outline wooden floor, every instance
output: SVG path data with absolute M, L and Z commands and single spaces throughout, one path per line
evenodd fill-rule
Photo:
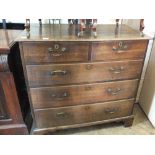
M 134 112 L 135 116 L 134 122 L 132 127 L 125 128 L 122 123 L 113 123 L 100 125 L 88 127 L 81 128 L 75 129 L 69 129 L 61 131 L 59 131 L 52 134 L 59 135 L 151 135 L 155 134 L 155 128 L 153 128 L 153 127 L 140 108 L 139 105 L 136 104 L 134 108 Z

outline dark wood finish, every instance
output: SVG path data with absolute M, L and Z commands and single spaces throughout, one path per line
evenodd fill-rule
M 143 59 L 145 56 L 145 54 L 148 42 L 147 40 L 134 40 L 126 41 L 122 40 L 120 41 L 115 41 L 99 42 L 93 43 L 92 48 L 92 60 L 97 61 L 101 60 L 104 61 L 123 60 L 127 59 L 128 60 Z
M 64 84 L 69 84 L 97 82 L 101 82 L 117 80 L 133 79 L 141 77 L 140 76 L 143 64 L 143 60 L 137 60 L 135 61 L 125 61 L 109 62 L 89 63 L 83 63 L 67 64 L 47 65 L 30 65 L 26 66 L 29 84 L 30 87 L 43 86 L 55 85 Z
M 16 124 L 14 125 L 10 125 L 4 126 L 6 125 L 0 126 L 0 135 L 27 135 L 28 133 L 27 129 L 24 124 Z
M 34 43 L 35 42 L 28 43 L 26 42 L 22 44 L 23 46 L 24 56 L 26 64 L 42 63 L 55 62 L 62 62 L 81 61 L 87 61 L 88 59 L 88 51 L 89 47 L 88 43 L 80 42 L 72 42 L 68 43 L 68 42 L 40 42 Z
M 39 128 L 55 127 L 68 125 L 85 123 L 88 122 L 92 122 L 110 119 L 115 118 L 123 117 L 128 116 L 131 114 L 134 101 L 133 99 L 129 100 L 126 100 L 122 101 L 99 103 L 87 105 L 76 106 L 60 108 L 50 109 L 39 110 L 35 110 L 36 123 L 36 127 Z
M 30 114 L 30 107 L 28 97 L 28 93 L 26 89 L 25 79 L 24 77 L 22 65 L 20 55 L 19 47 L 18 43 L 15 43 L 11 49 L 9 56 L 9 64 L 10 70 L 13 74 L 14 79 L 16 87 L 18 97 L 22 114 L 24 121 L 27 126 L 27 127 L 30 131 L 31 124 L 32 126 L 32 121 L 31 117 L 32 117 Z
M 43 108 L 56 107 L 72 105 L 85 104 L 106 101 L 123 99 L 130 98 L 134 98 L 138 82 L 138 80 L 127 80 L 129 81 L 111 82 L 103 83 L 99 83 L 83 85 L 64 86 L 58 87 L 36 88 L 31 88 L 30 90 L 32 101 L 34 108 Z
M 32 134 L 44 134 L 47 132 L 70 128 L 86 126 L 111 122 L 114 121 L 122 121 L 126 127 L 132 124 L 133 119 L 132 110 L 142 69 L 148 42 L 149 38 L 145 35 L 141 36 L 141 33 L 130 28 L 124 25 L 119 26 L 111 25 L 97 25 L 97 37 L 94 37 L 91 33 L 86 33 L 81 37 L 76 36 L 80 30 L 80 25 L 56 25 L 52 26 L 44 25 L 40 27 L 32 25 L 28 38 L 26 30 L 16 39 L 20 42 L 20 50 L 24 72 L 26 80 L 27 88 L 31 105 L 31 110 L 34 120 L 32 130 Z M 66 49 L 69 49 L 68 53 Z
M 9 73 L 10 72 L 4 74 L 0 73 L 0 79 L 1 101 L 1 109 L 3 105 L 3 116 L 5 116 L 0 119 L 0 129 L 1 127 L 1 125 L 8 125 L 13 124 L 11 125 L 18 124 L 23 124 L 24 127 L 22 116 L 19 105 L 16 90 L 12 75 L 13 74 Z M 25 128 L 26 130 L 26 125 Z M 1 134 L 1 129 L 0 131 Z
M 8 61 L 9 53 L 12 48 L 14 44 L 15 35 L 16 36 L 22 31 L 12 30 L 0 30 L 0 134 L 28 134 L 28 132 L 26 126 L 23 121 L 22 115 L 19 103 L 15 85 L 12 73 L 10 71 Z
M 1 96 L 2 94 L 1 102 L 1 106 L 2 104 L 5 108 L 5 113 L 6 117 L 3 117 L 5 118 L 0 120 L 0 125 L 3 124 L 7 124 L 13 121 L 16 122 L 20 122 L 20 123 L 22 122 L 22 118 L 20 114 L 17 118 L 16 112 L 17 113 L 21 114 L 20 111 L 19 107 L 17 105 L 17 107 L 13 104 L 11 103 L 18 103 L 18 100 L 17 95 L 15 90 L 15 86 L 14 84 L 12 75 L 10 73 L 6 73 L 4 74 L 0 73 L 0 80 L 1 86 L 0 84 L 1 88 L 0 87 L 1 91 Z
M 5 102 L 5 97 L 2 84 L 1 79 L 0 80 L 0 120 L 3 119 L 7 118 L 6 107 L 5 108 L 6 105 L 5 104 L 6 100 Z

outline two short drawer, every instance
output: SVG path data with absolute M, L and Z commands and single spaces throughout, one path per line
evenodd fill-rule
M 88 105 L 84 105 L 65 107 L 48 109 L 36 110 L 34 111 L 36 120 L 36 127 L 38 128 L 42 128 L 55 127 L 72 125 L 85 123 L 89 123 L 93 122 L 106 120 L 123 117 L 131 115 L 134 101 L 135 100 L 132 99 L 128 100 L 123 100 L 110 102 L 98 103 Z
M 123 41 L 119 40 L 121 41 L 113 41 L 91 42 L 79 42 L 81 41 L 75 42 L 34 42 L 23 42 L 22 44 L 23 52 L 26 64 L 30 64 L 49 63 L 72 62 L 85 62 L 89 60 L 94 61 L 104 61 L 123 60 L 127 60 L 144 59 L 148 41 L 146 40 L 129 40 Z
M 63 86 L 51 87 L 31 88 L 30 89 L 30 93 L 34 109 L 48 108 L 61 107 L 78 105 L 94 103 L 99 102 L 111 101 L 125 99 L 133 98 L 135 97 L 138 81 L 139 80 L 124 80 L 126 81 L 109 82 L 101 83 L 97 83 L 81 85 Z

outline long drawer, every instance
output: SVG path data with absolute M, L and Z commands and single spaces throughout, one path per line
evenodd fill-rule
M 55 85 L 64 84 L 68 84 L 85 83 L 90 82 L 88 83 L 95 82 L 102 82 L 116 80 L 135 79 L 140 77 L 142 67 L 143 63 L 143 60 L 135 60 L 131 61 L 123 61 L 107 62 L 87 63 L 64 64 L 44 65 L 28 65 L 26 66 L 28 78 L 28 82 L 30 87 L 43 86 Z
M 43 63 L 63 62 L 69 62 L 76 61 L 74 62 L 83 61 L 88 61 L 88 55 L 89 47 L 89 43 L 85 42 L 23 42 L 22 45 L 25 62 L 27 64 Z
M 115 118 L 124 117 L 130 115 L 132 111 L 134 100 L 132 99 L 128 100 L 123 100 L 111 102 L 99 103 L 87 105 L 73 106 L 69 107 L 55 108 L 39 110 L 35 110 L 36 126 L 38 128 L 54 127 L 77 124 L 99 121 L 111 119 Z
M 57 107 L 74 105 L 85 104 L 93 103 L 97 102 L 108 101 L 117 100 L 121 99 L 134 98 L 135 96 L 138 80 L 127 80 L 125 81 L 113 82 L 97 83 L 81 85 L 64 86 L 52 87 L 32 88 L 30 90 L 31 97 L 34 108 L 46 108 Z
M 116 60 L 120 60 L 131 59 L 129 60 L 136 59 L 143 59 L 145 56 L 145 54 L 147 46 L 148 41 L 146 40 L 127 40 L 125 41 L 113 41 L 97 42 L 93 42 L 92 45 L 92 60 L 94 61 L 98 61 L 102 60 L 103 61 Z

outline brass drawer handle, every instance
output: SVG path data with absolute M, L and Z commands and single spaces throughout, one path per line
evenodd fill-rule
M 61 52 L 65 52 L 66 51 L 66 47 L 62 47 L 61 50 Z
M 51 46 L 50 48 L 49 46 L 48 51 L 51 57 L 52 56 L 57 57 L 62 55 L 62 52 L 60 52 L 56 50 L 56 52 Z
M 85 90 L 88 91 L 92 90 L 92 86 L 87 86 L 86 85 Z
M 127 51 L 128 47 L 129 46 L 125 45 L 121 40 L 116 48 L 116 46 L 111 47 L 113 48 L 111 49 L 115 52 L 120 53 L 125 52 L 126 49 Z
M 53 56 L 59 56 L 63 54 L 63 52 L 66 52 L 67 51 L 66 47 L 64 47 L 60 48 L 60 45 L 56 44 L 55 44 L 53 49 L 53 47 L 49 47 L 48 50 L 49 53 Z
M 125 69 L 122 65 L 121 67 L 115 68 L 111 67 L 110 69 L 109 67 L 109 71 L 115 74 L 118 74 L 125 70 Z
M 56 113 L 56 116 L 59 117 L 63 118 L 68 116 L 69 114 L 66 112 L 60 112 Z
M 122 89 L 121 88 L 117 88 L 114 90 L 110 88 L 108 88 L 107 91 L 108 94 L 112 95 L 116 95 L 122 91 Z
M 50 75 L 54 76 L 57 75 L 63 76 L 61 75 L 67 75 L 68 72 L 65 70 L 54 70 L 56 71 L 52 71 L 51 70 Z
M 50 53 L 54 51 L 52 47 L 49 47 L 48 50 L 49 54 Z
M 91 107 L 87 106 L 86 105 L 85 110 L 89 110 L 90 108 Z
M 107 114 L 113 114 L 117 112 L 118 112 L 119 108 L 108 108 L 103 111 Z
M 59 100 L 63 100 L 68 97 L 69 97 L 69 94 L 66 92 L 65 92 L 61 94 L 53 94 L 51 95 L 52 99 Z

